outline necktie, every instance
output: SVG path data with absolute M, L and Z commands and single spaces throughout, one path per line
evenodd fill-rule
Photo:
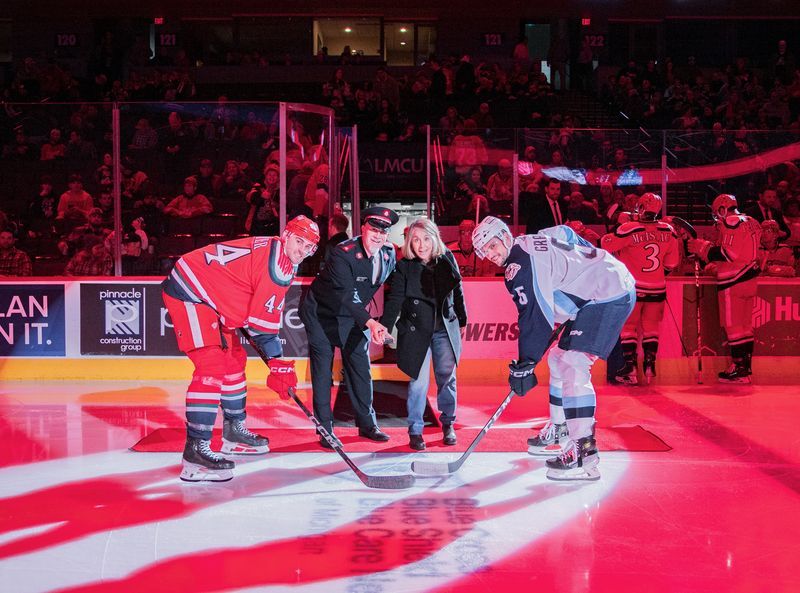
M 372 283 L 377 284 L 381 271 L 381 252 L 380 250 L 373 256 L 372 260 L 373 266 Z
M 560 210 L 556 201 L 550 201 L 550 204 L 553 215 L 555 225 L 562 225 Z

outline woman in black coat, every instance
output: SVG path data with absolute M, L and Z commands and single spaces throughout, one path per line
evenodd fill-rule
M 459 268 L 452 253 L 444 246 L 437 226 L 427 218 L 419 218 L 409 228 L 402 251 L 403 255 L 389 280 L 389 289 L 381 322 L 390 332 L 397 321 L 398 339 L 397 357 L 399 368 L 411 378 L 407 401 L 410 447 L 415 450 L 426 449 L 422 435 L 424 423 L 423 419 L 429 383 L 430 365 L 432 361 L 437 388 L 437 404 L 442 425 L 444 445 L 455 445 L 456 437 L 453 427 L 456 409 L 456 368 L 461 352 L 461 328 L 466 326 L 467 317 Z

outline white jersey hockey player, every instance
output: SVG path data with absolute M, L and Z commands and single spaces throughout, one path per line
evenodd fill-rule
M 591 366 L 599 358 L 605 359 L 613 348 L 623 325 L 635 305 L 635 281 L 624 265 L 603 249 L 596 249 L 567 226 L 558 226 L 513 239 L 508 226 L 497 218 L 487 217 L 478 226 L 473 235 L 473 243 L 479 256 L 505 268 L 506 286 L 517 307 L 519 320 L 519 358 L 510 364 L 509 385 L 516 394 L 523 396 L 537 384 L 534 369 L 546 352 L 557 318 L 557 311 L 563 311 L 567 318 L 561 329 L 560 338 L 547 357 L 550 373 L 550 420 L 537 436 L 529 440 L 530 454 L 554 456 L 547 460 L 547 477 L 556 480 L 594 480 L 599 478 L 598 456 L 594 433 L 596 399 L 590 373 Z

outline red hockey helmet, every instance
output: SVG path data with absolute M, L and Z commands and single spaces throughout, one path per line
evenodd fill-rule
M 304 215 L 300 215 L 287 222 L 283 232 L 282 238 L 285 242 L 289 234 L 293 234 L 314 244 L 314 249 L 308 254 L 311 255 L 315 252 L 320 239 L 320 232 L 317 223 Z
M 731 209 L 737 209 L 738 205 L 736 197 L 730 194 L 719 194 L 714 200 L 712 204 L 712 214 L 715 219 L 725 217 Z
M 661 210 L 662 206 L 662 197 L 652 192 L 646 192 L 637 200 L 636 211 L 641 219 L 655 219 Z

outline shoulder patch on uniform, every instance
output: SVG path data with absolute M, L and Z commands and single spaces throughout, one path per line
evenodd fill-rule
M 520 264 L 512 263 L 506 267 L 505 274 L 505 281 L 511 281 L 516 275 L 521 268 Z
M 347 242 L 345 243 L 340 243 L 338 246 L 340 249 L 347 252 L 353 249 L 355 245 L 356 244 L 351 242 Z

